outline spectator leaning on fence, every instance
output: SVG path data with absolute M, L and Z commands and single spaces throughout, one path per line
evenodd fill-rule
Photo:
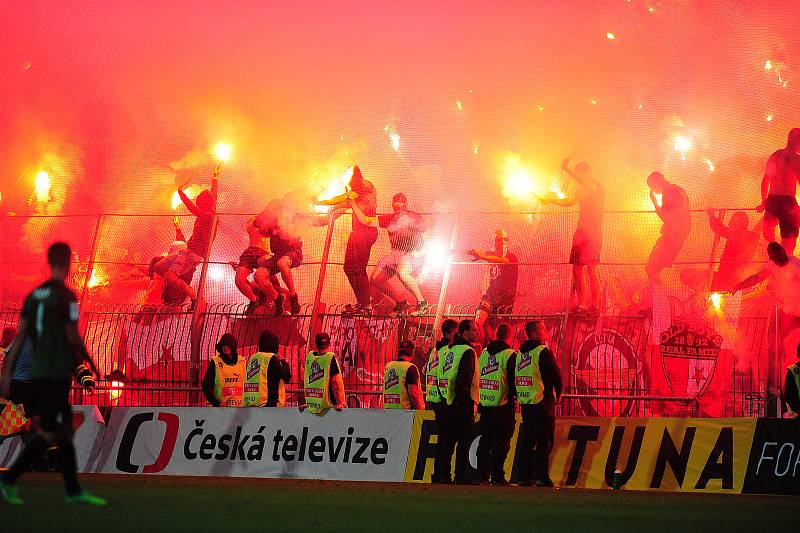
M 266 328 L 260 335 L 257 352 L 250 356 L 247 362 L 246 375 L 244 386 L 244 407 L 284 407 L 286 400 L 285 384 L 291 380 L 291 373 L 288 363 L 278 355 L 279 345 L 278 337 Z
M 315 350 L 308 353 L 306 357 L 304 373 L 305 397 L 305 405 L 299 406 L 302 412 L 306 407 L 314 414 L 322 415 L 332 407 L 337 410 L 343 409 L 346 405 L 344 385 L 338 361 L 335 354 L 329 348 L 331 343 L 329 333 L 321 332 L 315 335 Z
M 797 417 L 800 412 L 800 345 L 798 345 L 797 352 L 798 361 L 788 366 L 783 390 L 783 399 L 792 416 Z
M 244 358 L 238 356 L 236 339 L 229 333 L 225 333 L 215 347 L 218 353 L 211 358 L 203 379 L 202 386 L 203 392 L 209 404 L 219 407 L 242 407 L 246 365 Z
M 416 410 L 425 409 L 420 386 L 421 380 L 419 370 L 413 362 L 415 347 L 413 341 L 405 340 L 399 343 L 397 360 L 389 362 L 385 367 L 384 375 L 383 408 L 400 409 L 412 409 Z

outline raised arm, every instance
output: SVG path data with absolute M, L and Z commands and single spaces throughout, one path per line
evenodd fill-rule
M 768 269 L 764 268 L 757 273 L 750 276 L 739 283 L 733 288 L 732 292 L 736 292 L 756 285 L 764 281 L 769 277 Z
M 353 216 L 363 225 L 374 227 L 376 228 L 379 227 L 379 220 L 377 216 L 371 216 L 365 215 L 363 211 L 359 208 L 354 199 L 348 197 L 348 202 L 353 211 Z
M 489 252 L 482 252 L 478 250 L 472 249 L 467 252 L 477 260 L 482 260 L 491 263 L 505 264 L 509 264 L 510 260 L 507 256 L 505 257 L 494 255 Z
M 352 198 L 352 199 L 357 200 L 359 197 L 358 193 L 357 193 L 351 189 L 346 192 L 342 194 L 326 200 L 315 199 L 314 202 L 316 205 L 327 206 L 334 206 L 347 205 L 348 200 Z
M 552 196 L 537 196 L 538 200 L 543 204 L 552 204 L 564 207 L 569 207 L 574 205 L 578 202 L 576 198 L 559 198 Z
M 201 216 L 203 213 L 188 197 L 183 191 L 182 188 L 178 188 L 177 191 L 180 198 L 183 203 L 186 207 L 189 212 L 196 216 Z
M 723 237 L 728 238 L 729 234 L 729 227 L 720 221 L 714 213 L 714 208 L 708 208 L 707 213 L 709 217 L 709 223 L 712 230 L 716 235 Z

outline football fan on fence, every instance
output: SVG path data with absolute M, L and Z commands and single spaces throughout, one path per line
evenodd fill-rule
M 763 234 L 766 241 L 774 241 L 776 225 L 780 230 L 781 243 L 788 254 L 793 255 L 800 227 L 800 210 L 796 198 L 797 183 L 800 178 L 800 128 L 793 128 L 788 135 L 786 147 L 776 151 L 768 158 L 761 185 L 761 204 L 756 208 L 758 212 L 764 212 Z
M 558 198 L 555 194 L 538 198 L 542 204 L 552 204 L 566 207 L 578 204 L 579 215 L 576 229 L 573 238 L 569 261 L 572 265 L 574 287 L 578 299 L 577 306 L 570 312 L 597 314 L 601 307 L 601 287 L 598 270 L 602 248 L 602 230 L 605 200 L 605 189 L 601 182 L 594 178 L 590 166 L 585 162 L 578 163 L 572 170 L 569 166 L 569 159 L 564 159 L 561 168 L 579 184 L 574 198 Z
M 422 257 L 423 235 L 426 230 L 426 223 L 420 214 L 408 209 L 406 196 L 402 193 L 396 193 L 392 200 L 393 213 L 369 216 L 364 213 L 355 200 L 348 198 L 353 214 L 361 224 L 375 228 L 379 227 L 388 230 L 391 251 L 382 258 L 373 273 L 371 280 L 373 285 L 383 294 L 395 301 L 394 313 L 402 313 L 411 307 L 404 294 L 393 287 L 388 281 L 396 275 L 407 290 L 416 299 L 415 313 L 424 314 L 428 309 L 428 304 L 424 299 L 414 274 L 422 265 Z
M 192 202 L 179 186 L 177 193 L 189 212 L 196 216 L 191 237 L 188 239 L 186 250 L 171 254 L 157 263 L 153 268 L 154 272 L 164 277 L 167 287 L 176 289 L 192 300 L 193 306 L 197 304 L 197 293 L 183 277 L 195 269 L 197 265 L 203 261 L 215 236 L 215 224 L 218 181 L 216 173 L 212 179 L 211 189 L 202 191 L 196 198 L 196 202 Z
M 726 239 L 719 266 L 712 278 L 710 290 L 715 292 L 720 291 L 731 291 L 736 284 L 742 281 L 755 270 L 756 266 L 752 262 L 758 246 L 763 220 L 758 222 L 752 230 L 748 228 L 749 220 L 747 213 L 740 211 L 734 212 L 727 226 L 716 216 L 714 208 L 708 208 L 707 212 L 711 229 L 717 237 Z
M 691 221 L 689 201 L 686 191 L 678 185 L 668 182 L 661 172 L 652 172 L 647 179 L 647 183 L 650 189 L 650 198 L 656 213 L 662 222 L 661 234 L 650 253 L 645 269 L 649 279 L 653 284 L 662 285 L 661 274 L 662 270 L 673 265 L 689 234 L 691 227 Z M 661 195 L 660 204 L 656 195 Z
M 254 275 L 252 281 L 248 279 L 250 275 L 257 271 L 259 259 L 269 258 L 269 239 L 261 234 L 260 230 L 255 224 L 256 217 L 252 216 L 247 219 L 246 228 L 248 239 L 248 246 L 241 254 L 237 262 L 232 262 L 231 266 L 235 269 L 235 284 L 237 288 L 249 301 L 248 310 L 253 310 L 257 304 L 276 300 L 278 295 L 276 290 L 268 275 Z
M 509 244 L 508 234 L 502 229 L 498 229 L 495 233 L 494 250 L 484 251 L 470 249 L 468 253 L 474 261 L 481 260 L 491 264 L 490 271 L 490 281 L 486 292 L 483 296 L 476 313 L 475 321 L 478 329 L 480 342 L 491 337 L 486 331 L 486 322 L 489 316 L 499 313 L 512 313 L 516 295 L 519 268 L 517 256 L 508 250 Z
M 356 216 L 352 216 L 352 229 L 347 242 L 343 269 L 356 298 L 356 306 L 348 305 L 345 309 L 347 313 L 366 314 L 371 313 L 370 296 L 370 282 L 367 270 L 372 247 L 377 239 L 377 228 L 361 222 Z M 366 216 L 375 216 L 377 207 L 377 194 L 374 185 L 363 177 L 360 168 L 356 165 L 349 183 L 349 190 L 344 194 L 328 200 L 314 200 L 317 205 L 331 206 L 335 209 L 349 208 L 348 200 L 352 200 Z

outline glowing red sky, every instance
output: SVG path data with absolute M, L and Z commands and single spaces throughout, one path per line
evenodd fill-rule
M 219 138 L 231 138 L 237 150 L 223 186 L 223 210 L 256 210 L 273 196 L 299 184 L 308 188 L 312 173 L 356 159 L 367 174 L 384 186 L 379 202 L 386 206 L 392 189 L 404 187 L 418 205 L 447 207 L 446 197 L 456 187 L 475 192 L 476 207 L 496 206 L 498 157 L 515 150 L 549 177 L 564 155 L 587 159 L 605 181 L 629 190 L 608 202 L 619 207 L 641 207 L 644 174 L 657 167 L 686 184 L 699 205 L 711 198 L 731 204 L 755 205 L 759 165 L 772 149 L 783 144 L 788 128 L 800 124 L 797 98 L 800 85 L 800 12 L 795 1 L 728 2 L 620 0 L 600 2 L 355 2 L 145 2 L 124 0 L 112 2 L 4 2 L 0 8 L 4 29 L 0 37 L 0 140 L 5 170 L 0 187 L 9 209 L 31 194 L 33 174 L 48 154 L 67 158 L 65 171 L 55 177 L 64 182 L 63 212 L 166 211 L 173 181 L 167 165 Z M 696 148 L 683 163 L 672 149 L 672 137 L 678 130 L 691 133 Z M 390 148 L 383 128 L 390 124 L 401 135 L 402 162 Z M 780 86 L 776 72 L 763 69 L 767 58 L 785 64 L 786 89 Z M 708 173 L 705 158 L 717 163 L 716 176 Z M 707 191 L 725 183 L 723 197 Z

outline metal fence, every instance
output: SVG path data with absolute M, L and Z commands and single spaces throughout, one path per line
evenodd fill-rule
M 714 314 L 706 300 L 711 272 L 720 265 L 721 241 L 707 230 L 704 211 L 693 212 L 693 228 L 675 265 L 665 270 L 666 290 L 647 283 L 642 267 L 650 243 L 640 244 L 658 232 L 658 221 L 652 211 L 608 212 L 604 225 L 606 243 L 600 268 L 603 284 L 601 312 L 596 317 L 570 315 L 574 300 L 568 256 L 571 232 L 576 216 L 573 212 L 550 211 L 537 213 L 438 213 L 425 215 L 429 228 L 426 242 L 445 250 L 420 278 L 424 296 L 434 305 L 421 316 L 391 316 L 388 307 L 379 307 L 369 316 L 348 316 L 342 306 L 353 298 L 341 269 L 349 227 L 347 217 L 328 229 L 314 228 L 305 240 L 305 262 L 295 273 L 302 304 L 301 314 L 276 317 L 270 308 L 246 309 L 246 300 L 235 289 L 230 264 L 247 244 L 243 227 L 248 215 L 220 214 L 217 236 L 191 284 L 210 305 L 189 310 L 186 303 L 173 306 L 141 304 L 149 279 L 126 274 L 164 252 L 173 238 L 168 216 L 103 215 L 93 218 L 35 217 L 1 222 L 4 239 L 19 231 L 33 240 L 31 227 L 42 227 L 37 246 L 3 244 L 0 268 L 10 275 L 0 287 L 5 307 L 0 308 L 0 325 L 16 324 L 20 300 L 42 274 L 45 231 L 68 224 L 81 224 L 87 237 L 79 244 L 75 279 L 70 281 L 82 300 L 81 330 L 103 373 L 98 395 L 75 399 L 106 405 L 203 405 L 199 382 L 217 339 L 226 331 L 235 335 L 243 356 L 256 351 L 258 336 L 267 327 L 279 336 L 282 354 L 293 368 L 289 403 L 298 403 L 304 358 L 315 331 L 328 331 L 341 362 L 350 406 L 379 406 L 383 368 L 400 340 L 411 339 L 418 348 L 417 362 L 422 365 L 434 344 L 440 320 L 472 318 L 492 273 L 490 265 L 465 260 L 464 250 L 490 244 L 494 228 L 506 227 L 511 237 L 510 249 L 520 258 L 516 305 L 500 311 L 487 322 L 487 334 L 502 320 L 512 325 L 516 346 L 524 339 L 523 324 L 532 319 L 544 320 L 552 334 L 552 347 L 562 366 L 566 392 L 560 407 L 562 413 L 613 416 L 746 416 L 766 414 L 771 397 L 780 389 L 783 350 L 773 298 L 765 290 L 752 290 L 734 301 L 724 317 Z M 668 368 L 658 348 L 664 328 L 658 309 L 661 301 L 682 301 L 683 311 L 690 292 L 695 313 L 725 339 L 717 355 L 692 359 L 684 377 Z M 371 267 L 389 248 L 383 235 L 372 250 Z M 752 270 L 762 261 L 763 251 L 753 257 Z

